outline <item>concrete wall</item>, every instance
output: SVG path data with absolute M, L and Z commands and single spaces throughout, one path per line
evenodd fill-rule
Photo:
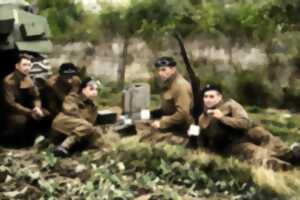
M 114 39 L 113 41 L 94 45 L 90 43 L 84 43 L 80 42 L 54 46 L 54 52 L 51 56 L 50 63 L 55 67 L 59 66 L 62 63 L 71 61 L 81 67 L 86 66 L 88 74 L 96 76 L 109 81 L 117 81 L 117 70 L 121 61 L 123 43 L 122 39 Z M 198 38 L 185 41 L 186 48 L 192 61 L 197 63 L 201 60 L 205 60 L 208 65 L 212 65 L 217 71 L 234 71 L 234 69 L 230 62 L 242 69 L 255 69 L 268 66 L 268 59 L 265 53 L 264 47 L 258 46 L 245 45 L 241 47 L 236 46 L 232 48 L 232 61 L 230 61 L 230 57 L 228 49 L 225 45 L 223 46 L 217 42 L 213 42 L 202 38 L 196 39 Z M 152 76 L 151 71 L 152 64 L 157 56 L 174 56 L 180 64 L 181 58 L 177 44 L 172 41 L 162 45 L 159 49 L 153 50 L 143 41 L 138 39 L 131 39 L 128 49 L 128 62 L 126 68 L 126 81 L 148 79 Z M 291 71 L 283 68 L 276 69 L 273 70 L 279 70 L 279 77 L 286 80 Z M 285 70 L 284 76 L 280 70 Z

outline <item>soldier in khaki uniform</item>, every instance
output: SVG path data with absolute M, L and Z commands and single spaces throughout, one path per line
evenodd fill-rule
M 39 93 L 37 88 L 34 84 L 32 79 L 30 78 L 29 74 L 32 65 L 31 60 L 31 56 L 25 54 L 21 54 L 18 58 L 17 62 L 15 66 L 15 71 L 5 77 L 3 81 L 3 92 L 4 106 L 6 117 L 6 123 L 7 127 L 5 127 L 2 137 L 8 139 L 10 138 L 14 140 L 13 142 L 17 142 L 15 136 L 21 136 L 21 142 L 30 141 L 34 135 L 33 133 L 38 126 L 39 125 L 44 123 L 40 122 L 49 114 L 46 110 L 41 108 L 41 102 L 39 98 Z
M 223 101 L 223 96 L 220 87 L 213 85 L 206 85 L 203 90 L 204 112 L 199 118 L 199 123 L 201 130 L 201 136 L 204 146 L 215 152 L 227 155 L 233 155 L 241 159 L 249 161 L 250 163 L 262 165 L 275 169 L 284 169 L 289 167 L 290 165 L 289 161 L 293 160 L 293 152 L 279 138 L 274 136 L 269 132 L 263 128 L 255 125 L 251 122 L 246 111 L 240 104 L 233 100 Z
M 67 156 L 70 150 L 75 144 L 83 139 L 93 135 L 96 133 L 96 129 L 94 125 L 97 115 L 97 107 L 93 100 L 97 95 L 97 88 L 98 90 L 97 82 L 90 78 L 86 78 L 81 84 L 78 92 L 72 92 L 66 97 L 64 101 L 62 110 L 53 121 L 52 126 L 54 133 L 64 136 L 64 140 L 57 148 L 55 152 L 58 156 Z
M 166 137 L 175 137 L 175 135 L 185 138 L 185 132 L 189 126 L 192 122 L 191 110 L 193 105 L 192 95 L 192 91 L 190 83 L 182 77 L 182 75 L 177 71 L 176 67 L 176 63 L 174 59 L 170 57 L 161 57 L 155 62 L 155 66 L 157 70 L 160 81 L 161 91 L 161 106 L 159 110 L 161 116 L 159 120 L 155 120 L 151 125 L 155 130 L 159 130 L 163 132 L 172 131 L 171 135 L 163 134 L 165 138 Z M 157 110 L 151 114 L 156 112 L 157 114 Z M 174 133 L 174 129 L 176 132 Z
M 79 89 L 80 83 L 81 81 L 78 75 L 78 70 L 76 66 L 72 63 L 64 63 L 60 66 L 59 71 L 59 75 L 55 75 L 49 78 L 47 87 L 41 92 L 43 97 L 43 103 L 48 110 L 50 111 L 51 115 L 53 118 L 61 111 L 63 102 L 65 97 L 71 92 L 77 92 Z

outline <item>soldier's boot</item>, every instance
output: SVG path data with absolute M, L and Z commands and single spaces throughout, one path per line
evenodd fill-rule
M 290 163 L 294 165 L 299 165 L 300 163 L 300 143 L 293 143 L 290 147 L 286 149 L 287 150 L 279 154 L 273 156 L 279 159 Z
M 291 163 L 295 164 L 296 165 L 300 165 L 300 143 L 293 143 L 290 147 L 291 153 L 292 151 L 292 156 Z
M 70 156 L 69 155 L 69 151 L 63 147 L 61 146 L 57 146 L 54 151 L 55 152 L 53 152 L 56 157 L 62 157 L 62 158 Z
M 60 145 L 54 150 L 54 154 L 59 157 L 66 157 L 70 155 L 70 151 L 73 146 L 74 146 L 77 141 L 78 140 L 76 136 L 72 135 L 74 136 L 69 136 L 63 141 L 61 145 Z

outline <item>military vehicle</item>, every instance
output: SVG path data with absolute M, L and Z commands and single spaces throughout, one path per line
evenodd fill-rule
M 46 65 L 45 58 L 47 57 L 46 55 L 52 51 L 52 44 L 49 39 L 50 35 L 50 29 L 48 24 L 46 18 L 39 15 L 35 13 L 35 9 L 27 2 L 23 0 L 0 0 L 0 77 L 1 79 L 14 70 L 14 67 L 17 55 L 21 52 L 30 54 L 34 56 L 33 67 L 33 75 L 36 75 L 39 70 L 44 73 L 48 73 L 50 67 Z

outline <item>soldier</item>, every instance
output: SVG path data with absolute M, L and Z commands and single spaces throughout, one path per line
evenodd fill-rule
M 15 65 L 15 71 L 5 77 L 3 81 L 3 91 L 4 107 L 6 115 L 6 124 L 7 126 L 2 134 L 3 138 L 7 139 L 11 138 L 16 142 L 14 137 L 18 135 L 19 136 L 23 137 L 20 142 L 32 142 L 31 139 L 33 139 L 35 130 L 42 122 L 49 113 L 41 107 L 41 102 L 39 98 L 39 93 L 37 89 L 29 75 L 30 70 L 32 65 L 31 60 L 31 56 L 24 54 L 20 54 Z M 27 141 L 22 141 L 24 139 Z
M 159 119 L 154 121 L 151 125 L 154 129 L 163 131 L 164 132 L 176 130 L 177 133 L 182 135 L 179 137 L 184 137 L 184 133 L 192 122 L 191 110 L 193 105 L 192 98 L 192 92 L 191 87 L 188 81 L 184 79 L 182 75 L 177 71 L 176 66 L 176 62 L 173 58 L 169 57 L 161 57 L 154 63 L 158 73 L 160 86 L 162 91 L 161 94 L 161 105 L 160 109 L 151 112 L 152 118 L 158 117 Z M 155 116 L 158 112 L 159 116 Z
M 80 79 L 78 75 L 78 70 L 76 66 L 72 63 L 64 63 L 60 66 L 59 71 L 59 75 L 55 75 L 49 78 L 47 87 L 43 90 L 42 94 L 44 99 L 43 103 L 48 110 L 50 111 L 51 115 L 53 118 L 61 111 L 63 102 L 65 97 L 71 92 L 77 92 L 79 88 L 81 80 Z
M 240 104 L 233 100 L 224 101 L 221 89 L 218 85 L 206 85 L 203 90 L 204 112 L 199 118 L 199 123 L 201 130 L 201 136 L 204 146 L 215 152 L 227 155 L 233 155 L 241 159 L 249 161 L 250 163 L 262 165 L 275 169 L 284 169 L 290 166 L 290 163 L 285 161 L 291 161 L 296 158 L 293 153 L 279 138 L 274 136 L 269 132 L 263 128 L 255 125 L 251 122 L 246 111 Z
M 97 96 L 98 92 L 98 85 L 96 81 L 90 78 L 86 78 L 81 84 L 78 92 L 71 92 L 65 99 L 63 103 L 63 107 L 61 112 L 57 116 L 52 123 L 52 127 L 54 134 L 63 136 L 63 142 L 55 149 L 55 154 L 63 157 L 68 156 L 71 149 L 75 144 L 81 141 L 86 138 L 87 140 L 91 136 L 95 135 L 96 131 L 96 127 L 94 125 L 97 115 L 97 107 L 93 100 Z
M 173 58 L 169 57 L 161 57 L 155 62 L 155 66 L 157 69 L 160 81 L 161 91 L 162 89 L 161 98 L 161 108 L 162 116 L 160 120 L 157 120 L 152 123 L 152 127 L 158 129 L 166 129 L 174 127 L 174 126 L 187 128 L 192 121 L 191 110 L 193 105 L 192 98 L 192 92 L 191 87 L 188 81 L 183 78 L 177 71 L 176 66 L 176 62 Z

